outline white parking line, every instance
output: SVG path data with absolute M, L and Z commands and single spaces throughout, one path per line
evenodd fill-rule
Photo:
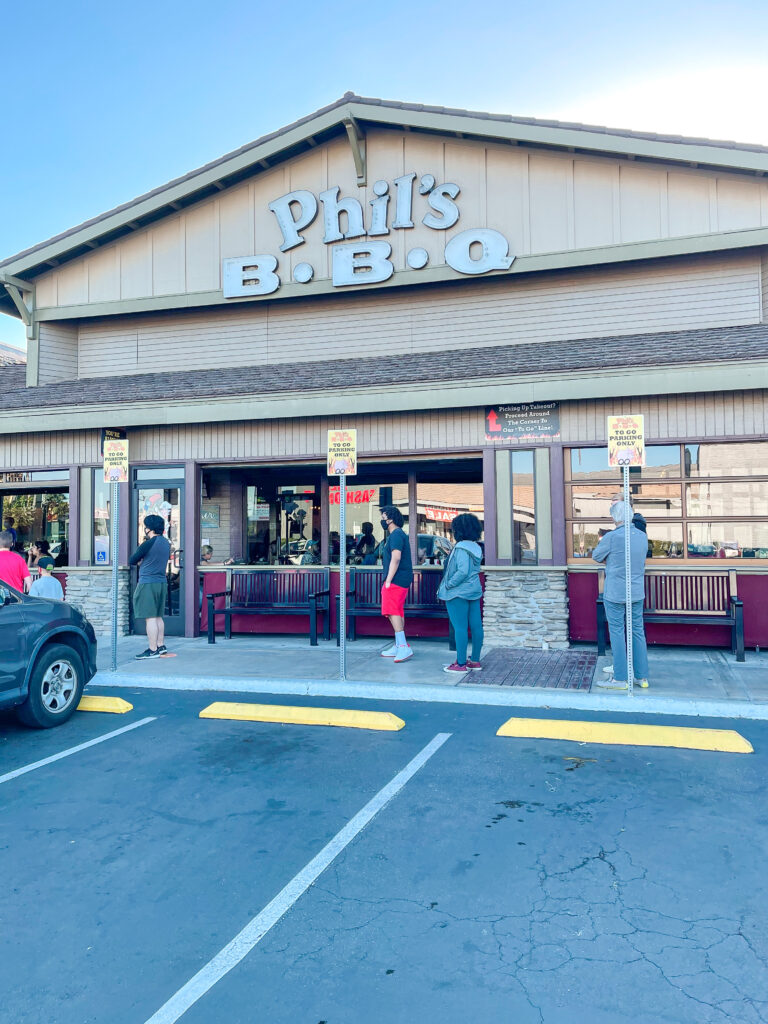
M 4 783 L 30 772 L 115 737 L 140 727 L 156 720 L 156 716 L 148 717 L 73 747 L 67 749 L 49 757 L 32 763 L 0 776 L 0 784 Z
M 351 819 L 348 823 L 278 894 L 259 914 L 255 917 L 211 960 L 179 990 L 148 1020 L 145 1024 L 174 1024 L 180 1017 L 243 959 L 298 900 L 342 851 L 403 788 L 407 783 L 447 740 L 452 734 L 437 734 L 416 756 Z

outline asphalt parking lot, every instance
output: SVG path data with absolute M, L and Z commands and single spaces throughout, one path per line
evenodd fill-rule
M 120 690 L 135 708 L 125 716 L 78 712 L 66 726 L 43 733 L 24 730 L 11 715 L 0 715 L 0 868 L 5 882 L 0 965 L 2 1020 L 19 1024 L 256 1024 L 411 1024 L 416 1021 L 614 1024 L 627 1019 L 639 1024 L 768 1021 L 768 935 L 766 931 L 768 823 L 764 802 L 768 722 L 669 722 L 737 730 L 756 748 L 750 755 L 495 736 L 511 709 L 296 698 L 290 704 L 392 711 L 406 722 L 397 732 L 199 719 L 200 709 L 227 695 Z M 23 769 L 79 747 L 74 752 L 18 774 Z

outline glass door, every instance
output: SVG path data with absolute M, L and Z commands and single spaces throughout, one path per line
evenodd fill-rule
M 132 527 L 132 551 L 144 541 L 144 518 L 149 515 L 158 515 L 164 520 L 166 537 L 170 543 L 171 551 L 166 573 L 168 588 L 164 615 L 166 635 L 177 636 L 184 635 L 185 625 L 183 528 L 184 486 L 182 469 L 137 470 L 133 488 Z M 133 619 L 133 632 L 137 634 L 143 633 L 145 629 L 145 619 Z M 134 568 L 131 581 L 132 593 L 138 580 L 138 573 Z M 149 472 L 157 475 L 155 479 L 148 479 Z

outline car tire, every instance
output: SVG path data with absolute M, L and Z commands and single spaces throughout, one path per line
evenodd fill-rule
M 85 674 L 81 657 L 72 646 L 61 644 L 55 644 L 44 648 L 38 657 L 31 673 L 27 700 L 17 710 L 17 716 L 23 724 L 35 728 L 50 728 L 66 722 L 76 710 L 81 698 L 85 682 Z

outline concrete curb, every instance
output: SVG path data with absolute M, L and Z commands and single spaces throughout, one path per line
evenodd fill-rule
M 588 693 L 538 688 L 514 688 L 467 686 L 448 686 L 437 684 L 384 683 L 348 680 L 344 682 L 331 680 L 242 677 L 165 676 L 99 671 L 90 682 L 89 687 L 114 687 L 266 694 L 404 701 L 566 710 L 696 717 L 768 720 L 768 704 L 749 701 L 689 699 L 670 697 L 658 697 L 643 693 L 633 695 Z

